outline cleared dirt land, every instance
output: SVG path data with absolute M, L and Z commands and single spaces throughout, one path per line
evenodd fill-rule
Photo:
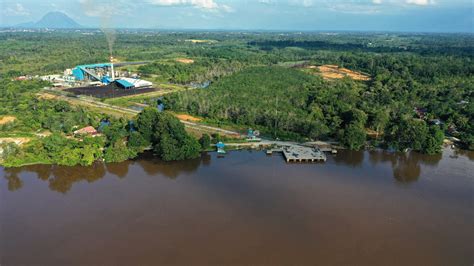
M 194 117 L 190 115 L 184 114 L 176 114 L 175 116 L 179 119 L 181 120 L 193 122 L 199 122 L 203 120 L 200 118 Z
M 32 140 L 30 139 L 32 138 L 18 137 L 8 137 L 4 138 L 0 138 L 0 144 L 5 143 L 14 143 L 18 145 L 21 145 L 26 143 Z
M 127 89 L 121 88 L 113 84 L 108 84 L 110 85 L 103 86 L 81 87 L 65 89 L 64 91 L 72 93 L 75 95 L 84 95 L 93 97 L 98 98 L 114 98 L 126 96 L 137 95 L 152 92 L 158 91 L 161 89 L 153 88 Z
M 194 60 L 185 58 L 177 58 L 176 61 L 180 63 L 189 64 L 191 64 L 195 62 Z
M 193 39 L 184 40 L 187 42 L 191 42 L 196 44 L 197 43 L 214 43 L 218 42 L 214 40 L 209 40 Z
M 0 125 L 2 125 L 10 123 L 16 120 L 16 117 L 12 116 L 2 116 L 4 117 L 0 117 Z
M 320 66 L 310 66 L 307 68 L 311 69 L 315 69 L 319 70 L 319 74 L 323 76 L 323 78 L 328 79 L 341 79 L 345 77 L 348 77 L 355 80 L 366 81 L 370 80 L 370 77 L 362 73 L 350 70 L 349 69 L 340 67 L 336 65 L 324 65 Z

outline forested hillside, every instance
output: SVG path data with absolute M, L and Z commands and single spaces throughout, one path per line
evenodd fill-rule
M 120 62 L 139 61 L 144 63 L 134 69 L 140 76 L 157 84 L 193 87 L 197 84 L 211 84 L 209 88 L 185 91 L 165 97 L 166 109 L 203 116 L 211 124 L 233 123 L 241 128 L 256 127 L 270 137 L 304 140 L 311 139 L 336 139 L 350 149 L 361 149 L 368 139 L 372 145 L 398 150 L 413 149 L 428 153 L 438 153 L 443 135 L 458 138 L 465 148 L 474 149 L 474 38 L 472 34 L 341 33 L 334 34 L 316 33 L 209 32 L 170 32 L 118 30 L 113 54 Z M 33 93 L 45 84 L 34 80 L 28 83 L 10 82 L 20 75 L 30 76 L 59 73 L 78 64 L 100 63 L 108 60 L 108 49 L 103 33 L 98 30 L 86 30 L 77 32 L 61 31 L 23 33 L 19 32 L 0 33 L 0 77 L 4 78 L 0 108 L 1 114 L 24 114 L 19 121 L 24 128 L 32 130 L 40 128 L 69 134 L 75 125 L 98 124 L 98 117 L 86 111 L 63 106 L 53 101 L 39 101 Z M 332 65 L 367 75 L 367 81 L 356 81 L 349 78 L 339 79 L 323 79 L 318 68 L 325 65 Z M 26 95 L 16 93 L 26 89 L 31 92 Z
M 228 120 L 240 125 L 261 126 L 264 131 L 276 137 L 285 137 L 292 133 L 298 133 L 292 138 L 327 139 L 336 139 L 353 149 L 360 149 L 365 142 L 367 132 L 375 132 L 375 142 L 385 140 L 385 146 L 400 150 L 411 148 L 430 153 L 436 153 L 439 149 L 443 132 L 454 132 L 465 141 L 467 147 L 473 148 L 474 142 L 473 98 L 474 84 L 472 78 L 473 68 L 469 59 L 440 57 L 422 57 L 408 54 L 392 55 L 383 55 L 369 54 L 365 57 L 355 54 L 344 54 L 339 59 L 340 65 L 362 70 L 372 74 L 369 82 L 357 82 L 348 78 L 341 80 L 324 80 L 319 77 L 310 76 L 297 69 L 287 69 L 279 67 L 263 67 L 249 68 L 231 76 L 223 78 L 206 90 L 195 92 L 183 92 L 167 97 L 168 107 L 173 110 L 187 112 L 211 118 Z M 416 115 L 414 108 L 422 108 L 428 110 L 428 117 L 421 121 Z M 430 121 L 436 118 L 446 122 L 440 124 Z M 415 125 L 412 130 L 406 123 Z

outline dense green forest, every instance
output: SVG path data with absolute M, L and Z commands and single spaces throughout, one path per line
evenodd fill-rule
M 168 110 L 193 114 L 203 117 L 205 122 L 216 124 L 227 123 L 241 128 L 250 127 L 260 129 L 266 137 L 299 140 L 336 140 L 350 149 L 361 149 L 367 144 L 398 150 L 411 149 L 431 154 L 439 152 L 443 138 L 447 135 L 460 139 L 465 148 L 474 149 L 474 38 L 472 34 L 325 33 L 199 32 L 167 32 L 118 30 L 113 55 L 121 61 L 142 61 L 147 62 L 132 70 L 158 84 L 179 84 L 187 86 L 196 83 L 211 82 L 210 88 L 183 91 L 167 95 L 163 100 Z M 22 136 L 33 139 L 21 149 L 9 144 L 3 156 L 7 165 L 17 165 L 35 162 L 88 165 L 97 160 L 120 161 L 134 157 L 146 147 L 151 147 L 157 155 L 169 160 L 195 157 L 200 148 L 207 149 L 209 141 L 205 137 L 200 143 L 188 136 L 180 124 L 170 116 L 148 111 L 132 121 L 110 118 L 111 124 L 99 138 L 72 139 L 68 137 L 75 129 L 90 125 L 98 128 L 105 115 L 60 101 L 40 98 L 36 93 L 48 84 L 35 78 L 27 81 L 14 81 L 15 77 L 60 73 L 79 64 L 106 62 L 108 57 L 107 43 L 100 30 L 58 31 L 40 32 L 0 32 L 0 115 L 14 115 L 18 120 L 0 127 L 1 137 Z M 308 67 L 331 64 L 364 73 L 371 78 L 367 81 L 356 81 L 347 77 L 342 79 L 324 79 L 317 70 L 309 72 Z M 179 58 L 191 59 L 192 63 L 179 63 Z

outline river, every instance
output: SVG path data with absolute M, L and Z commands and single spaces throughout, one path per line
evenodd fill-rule
M 474 261 L 474 152 L 457 152 L 447 148 L 440 156 L 429 156 L 413 153 L 400 155 L 379 151 L 352 152 L 343 150 L 335 156 L 328 156 L 327 163 L 309 164 L 286 164 L 280 155 L 267 156 L 262 151 L 234 151 L 221 158 L 215 153 L 206 154 L 196 160 L 168 163 L 146 156 L 122 163 L 87 167 L 65 167 L 40 165 L 11 169 L 0 169 L 0 265 L 250 265 L 472 265 Z

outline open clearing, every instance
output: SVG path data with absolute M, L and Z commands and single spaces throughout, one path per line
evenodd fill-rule
M 187 64 L 191 64 L 195 62 L 194 60 L 185 58 L 177 58 L 176 61 L 182 63 Z
M 53 94 L 49 94 L 43 93 L 45 94 L 41 93 L 37 93 L 37 95 L 39 99 L 50 100 L 54 100 L 58 98 L 58 96 Z
M 12 116 L 2 116 L 4 117 L 0 117 L 0 125 L 4 125 L 5 124 L 10 123 L 16 120 L 16 117 Z
M 32 140 L 30 139 L 32 138 L 18 137 L 7 137 L 3 138 L 0 138 L 0 144 L 5 143 L 14 143 L 18 145 L 21 145 L 26 143 Z
M 179 119 L 181 120 L 195 122 L 199 122 L 203 120 L 200 118 L 195 117 L 190 115 L 184 114 L 176 114 L 175 116 Z
M 191 42 L 196 44 L 197 43 L 215 43 L 218 41 L 212 40 L 207 40 L 193 39 L 184 40 L 187 42 Z
M 362 81 L 366 81 L 370 80 L 370 77 L 362 73 L 354 71 L 334 65 L 324 65 L 320 66 L 312 66 L 306 67 L 310 69 L 315 69 L 319 70 L 320 74 L 326 79 L 341 79 L 345 77 L 348 77 L 352 79 Z

